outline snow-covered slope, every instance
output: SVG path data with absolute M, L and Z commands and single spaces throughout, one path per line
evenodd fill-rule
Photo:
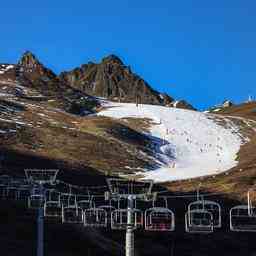
M 216 123 L 212 115 L 194 111 L 171 108 L 152 105 L 141 105 L 137 108 L 135 104 L 127 103 L 121 103 L 103 102 L 107 108 L 100 112 L 99 115 L 117 118 L 135 117 L 138 118 L 148 118 L 152 119 L 153 123 L 151 127 L 151 135 L 153 140 L 158 143 L 156 150 L 155 156 L 159 164 L 154 171 L 143 172 L 144 177 L 148 179 L 152 179 L 156 182 L 172 181 L 175 180 L 193 178 L 207 175 L 211 175 L 223 172 L 237 165 L 236 157 L 242 143 L 242 138 L 238 131 L 238 128 L 229 119 L 223 119 L 226 123 L 225 127 Z

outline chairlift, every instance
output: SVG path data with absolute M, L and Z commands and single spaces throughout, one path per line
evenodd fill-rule
M 19 187 L 18 194 L 18 200 L 26 201 L 30 196 L 30 185 L 23 185 Z
M 45 192 L 47 202 L 48 201 L 55 201 L 60 203 L 60 197 L 61 193 L 58 191 L 54 189 L 47 189 Z
M 186 232 L 191 233 L 205 233 L 205 234 L 214 232 L 213 231 L 214 226 L 213 223 L 213 214 L 210 212 L 204 209 L 197 209 L 193 210 L 188 210 L 185 215 L 185 228 Z
M 87 227 L 107 227 L 107 213 L 104 209 L 98 208 L 89 208 L 91 209 L 86 209 L 84 212 L 84 226 Z
M 6 189 L 6 198 L 8 198 L 8 200 L 18 200 L 19 192 L 19 188 L 15 186 L 11 185 L 12 186 L 8 186 Z
M 75 205 L 71 205 L 69 206 L 65 206 L 67 207 L 62 206 L 62 223 L 75 224 L 79 224 L 83 223 L 83 218 L 84 220 L 83 213 L 83 209 L 80 208 Z
M 44 205 L 44 216 L 52 218 L 58 218 L 62 217 L 62 209 L 60 197 L 60 192 L 59 192 L 54 189 L 49 189 L 47 190 L 46 191 L 46 201 Z
M 77 202 L 77 206 L 83 209 L 84 210 L 89 209 L 94 207 L 94 203 L 90 200 L 80 200 L 78 201 Z
M 12 177 L 8 175 L 0 175 L 0 184 L 6 186 L 7 186 L 11 183 L 12 179 Z
M 128 212 L 131 211 L 132 211 L 133 228 L 135 228 L 134 229 L 143 227 L 143 213 L 141 210 L 135 209 L 129 210 L 131 209 L 118 209 L 111 212 L 111 229 L 116 230 L 124 230 L 127 228 L 128 224 Z
M 249 211 L 248 205 L 239 205 L 230 209 L 229 218 L 230 216 L 230 230 L 236 232 L 256 232 L 256 215 L 254 214 L 248 214 L 252 212 L 256 212 L 256 207 L 252 207 L 252 205 L 250 210 Z
M 25 175 L 28 182 L 34 184 L 54 184 L 55 180 L 56 182 L 56 177 L 58 173 L 58 170 L 49 169 L 49 170 L 30 169 L 26 169 L 25 171 Z
M 107 203 L 101 205 L 97 207 L 97 208 L 105 210 L 107 214 L 107 222 L 110 223 L 111 223 L 111 215 L 112 211 L 113 211 L 117 209 L 113 206 L 112 200 L 108 200 Z
M 104 209 L 107 213 L 108 214 L 109 214 L 114 210 L 117 208 L 113 206 L 113 200 L 107 200 L 106 203 L 101 204 L 98 206 L 97 207 L 97 208 Z
M 32 189 L 30 195 L 28 199 L 28 207 L 31 209 L 35 209 L 42 208 L 44 207 L 45 199 L 45 194 L 39 189 L 41 188 L 35 187 L 33 188 Z
M 95 203 L 93 201 L 93 196 L 87 195 L 76 195 L 76 199 L 78 207 L 82 208 L 84 210 L 88 209 L 93 208 L 95 207 Z
M 170 209 L 162 207 L 156 207 L 148 209 L 145 212 L 145 230 L 152 231 L 174 231 L 175 229 L 175 217 L 173 211 L 170 210 Z
M 6 185 L 2 184 L 0 184 L 0 196 L 2 200 L 6 199 L 7 195 L 7 189 Z
M 162 197 L 155 200 L 153 202 L 153 207 L 146 210 L 144 218 L 145 218 L 145 230 L 152 231 L 174 231 L 175 229 L 175 216 L 172 210 L 171 211 L 168 207 L 167 197 Z
M 20 195 L 20 191 L 19 193 L 21 186 L 23 186 L 26 182 L 22 179 L 17 179 L 15 180 L 11 180 L 6 188 L 6 193 L 5 195 L 7 199 L 8 197 L 8 200 L 18 200 Z
M 203 200 L 198 200 L 189 204 L 188 209 L 188 211 L 197 210 L 205 210 L 211 213 L 212 213 L 213 219 L 213 224 L 214 228 L 220 228 L 221 226 L 221 205 L 213 201 L 207 200 L 201 199 Z
M 203 196 L 200 196 L 199 187 L 200 189 L 201 184 L 202 183 L 200 183 L 197 189 L 197 200 L 189 204 L 187 212 L 185 214 L 185 228 L 186 232 L 193 233 L 200 233 L 205 234 L 214 232 L 214 228 L 220 228 L 221 226 L 221 208 L 219 204 L 215 202 L 208 200 L 204 200 Z
M 76 195 L 71 193 L 61 193 L 60 198 L 61 203 L 63 207 L 67 207 L 77 205 L 77 202 Z
M 62 208 L 60 202 L 61 201 L 46 201 L 44 205 L 44 215 L 45 217 L 56 218 L 61 218 L 62 216 Z

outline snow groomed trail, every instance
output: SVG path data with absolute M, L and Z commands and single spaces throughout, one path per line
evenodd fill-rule
M 161 182 L 179 180 L 199 177 L 209 175 L 214 175 L 225 171 L 237 165 L 236 157 L 243 142 L 242 137 L 239 133 L 239 129 L 231 121 L 224 119 L 229 123 L 225 127 L 216 123 L 213 119 L 210 114 L 188 110 L 179 109 L 153 105 L 141 105 L 137 108 L 135 104 L 129 103 L 115 103 L 106 101 L 102 104 L 107 108 L 99 113 L 98 115 L 106 116 L 116 118 L 125 118 L 129 117 L 140 118 L 150 118 L 153 122 L 150 131 L 151 135 L 159 139 L 159 149 L 156 153 L 156 157 L 158 165 L 154 171 L 146 171 L 141 174 L 147 179 L 152 179 L 156 182 Z

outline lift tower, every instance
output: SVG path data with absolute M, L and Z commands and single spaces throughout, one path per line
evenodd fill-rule
M 36 208 L 38 212 L 37 219 L 37 256 L 43 256 L 44 254 L 44 208 L 45 196 L 44 185 L 47 184 L 54 185 L 58 171 L 59 170 L 46 170 L 30 169 L 26 169 L 25 172 L 26 178 L 29 183 L 35 187 L 37 188 L 33 190 L 32 191 L 32 192 L 30 200 L 30 204 L 32 208 Z
M 153 181 L 149 180 L 150 181 L 137 182 L 133 180 L 127 180 L 112 178 L 107 179 L 109 190 L 105 195 L 105 199 L 108 200 L 112 199 L 115 200 L 127 200 L 127 206 L 126 231 L 126 235 L 125 256 L 134 256 L 134 231 L 136 228 L 136 220 L 135 222 L 136 215 L 134 207 L 134 203 L 137 199 L 142 200 L 148 201 L 153 199 L 157 194 L 152 193 Z

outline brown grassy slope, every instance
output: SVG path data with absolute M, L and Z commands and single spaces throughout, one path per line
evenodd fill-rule
M 0 128 L 8 126 L 13 129 L 17 127 L 17 133 L 0 135 L 1 142 L 0 149 L 10 150 L 20 152 L 25 152 L 32 155 L 44 157 L 62 161 L 64 160 L 73 164 L 88 166 L 101 172 L 114 173 L 129 171 L 125 166 L 132 168 L 143 168 L 152 164 L 152 160 L 137 152 L 150 152 L 149 146 L 150 142 L 148 138 L 137 131 L 125 121 L 116 121 L 109 118 L 93 116 L 87 117 L 81 117 L 69 114 L 57 109 L 50 107 L 47 102 L 39 102 L 24 101 L 26 109 L 17 113 L 9 113 L 4 115 L 4 120 L 0 120 Z M 14 124 L 17 120 L 25 124 Z M 13 121 L 11 123 L 6 121 Z
M 250 118 L 256 120 L 256 103 L 254 100 L 254 102 L 239 104 L 241 105 L 234 105 L 230 107 L 224 108 L 220 111 L 219 111 L 215 113 L 221 114 L 237 116 Z

